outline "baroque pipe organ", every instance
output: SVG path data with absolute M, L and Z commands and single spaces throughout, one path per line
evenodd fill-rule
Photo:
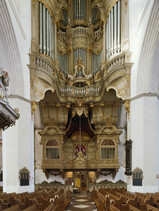
M 124 21 L 127 17 L 123 11 L 127 11 L 127 5 L 125 0 L 108 1 L 108 0 L 99 1 L 93 0 L 53 0 L 55 1 L 32 0 L 32 43 L 30 57 L 31 90 L 32 110 L 35 122 L 35 133 L 38 132 L 35 136 L 35 168 L 37 176 L 40 171 L 44 171 L 47 177 L 56 172 L 63 172 L 84 170 L 99 173 L 105 170 L 115 175 L 120 167 L 120 159 L 118 152 L 119 137 L 122 132 L 119 128 L 119 122 L 123 105 L 127 111 L 127 121 L 129 121 L 130 76 L 131 64 L 129 61 L 130 55 L 127 49 L 128 44 L 127 27 Z

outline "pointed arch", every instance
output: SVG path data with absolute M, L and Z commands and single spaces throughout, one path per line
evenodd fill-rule
M 137 86 L 137 94 L 139 94 L 151 92 L 155 91 L 156 93 L 156 90 L 154 90 L 153 85 L 157 83 L 156 79 L 157 80 L 159 80 L 159 77 L 156 77 L 157 71 L 157 69 L 154 62 L 155 62 L 157 57 L 159 53 L 159 50 L 157 50 L 159 47 L 159 29 L 158 31 L 159 25 L 159 5 L 158 0 L 155 0 L 151 13 L 148 24 L 143 43 L 140 60 L 139 65 L 138 75 Z
M 0 29 L 1 27 L 0 34 L 0 47 L 1 45 L 0 52 L 0 66 L 8 72 L 10 78 L 9 93 L 17 95 L 24 96 L 24 80 L 22 71 L 22 67 L 20 57 L 18 46 L 11 18 L 5 1 L 0 1 L 0 6 L 1 10 L 0 17 Z

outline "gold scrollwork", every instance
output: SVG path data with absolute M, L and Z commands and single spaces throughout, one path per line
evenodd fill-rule
M 124 104 L 124 107 L 128 114 L 129 116 L 130 110 L 130 100 L 126 100 Z

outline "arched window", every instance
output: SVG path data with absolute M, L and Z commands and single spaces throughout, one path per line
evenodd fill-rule
M 115 159 L 115 145 L 113 141 L 111 140 L 104 140 L 101 144 L 101 159 Z
M 135 168 L 133 171 L 133 178 L 132 176 L 133 180 L 133 186 L 142 186 L 143 172 L 140 168 Z
M 29 184 L 29 180 L 30 174 L 29 170 L 25 167 L 19 171 L 20 185 L 21 186 L 28 186 Z
M 59 159 L 59 146 L 58 141 L 54 140 L 49 140 L 46 144 L 46 158 L 49 159 Z

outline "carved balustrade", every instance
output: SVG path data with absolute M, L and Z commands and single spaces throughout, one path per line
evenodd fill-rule
M 61 96 L 71 95 L 76 97 L 81 96 L 97 96 L 99 95 L 101 90 L 101 86 L 95 87 L 91 85 L 86 86 L 88 87 L 71 87 L 73 86 L 60 87 L 59 90 L 61 94 Z
M 31 68 L 35 68 L 42 71 L 43 73 L 47 73 L 52 79 L 55 79 L 57 76 L 57 72 L 55 66 L 53 62 L 48 56 L 42 54 L 38 55 L 40 54 L 30 54 L 30 63 L 29 67 Z
M 106 65 L 106 70 L 107 68 L 108 73 L 112 71 L 114 71 L 114 69 L 121 67 L 125 64 L 125 54 L 120 54 L 115 57 L 111 59 L 109 59 Z

